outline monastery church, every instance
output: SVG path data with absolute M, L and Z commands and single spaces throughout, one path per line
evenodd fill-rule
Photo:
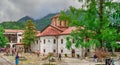
M 37 35 L 38 37 L 36 40 L 35 44 L 34 44 L 31 46 L 33 51 L 37 50 L 41 50 L 39 51 L 43 54 L 48 54 L 50 52 L 57 53 L 55 54 L 61 53 L 62 54 L 66 54 L 70 55 L 71 53 L 80 54 L 80 49 L 77 49 L 73 46 L 71 50 L 68 50 L 66 47 L 66 37 L 68 37 L 72 31 L 76 29 L 75 27 L 68 27 L 67 22 L 68 21 L 62 21 L 60 22 L 58 18 L 59 18 L 59 15 L 57 15 L 53 17 L 50 25 L 43 30 L 42 32 Z M 70 40 L 74 43 L 75 40 L 73 39 Z
M 68 50 L 66 47 L 66 37 L 70 36 L 70 33 L 77 28 L 73 27 L 69 27 L 68 25 L 68 22 L 66 21 L 61 21 L 60 23 L 59 19 L 59 15 L 60 14 L 56 15 L 51 19 L 51 24 L 44 29 L 44 30 L 40 32 L 35 36 L 37 36 L 34 44 L 31 45 L 31 50 L 34 51 L 34 52 L 39 50 L 41 54 L 46 55 L 49 53 L 53 53 L 58 54 L 60 53 L 64 55 L 65 54 L 70 55 L 74 53 L 75 55 L 78 54 L 81 56 L 82 55 L 81 50 L 82 52 L 81 48 L 75 48 L 74 44 L 75 40 L 73 39 L 71 39 L 72 43 L 73 43 L 72 48 L 73 49 Z M 21 43 L 22 38 L 22 35 L 24 31 L 22 30 L 12 30 L 6 29 L 5 31 L 5 35 L 7 36 L 9 40 L 9 44 L 21 47 L 24 45 Z

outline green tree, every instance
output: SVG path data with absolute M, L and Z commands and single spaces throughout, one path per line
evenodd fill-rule
M 25 24 L 25 30 L 24 30 L 22 42 L 23 42 L 25 46 L 25 50 L 28 51 L 30 51 L 30 45 L 34 43 L 36 35 L 36 29 L 34 24 L 31 20 L 27 20 Z
M 4 34 L 4 30 L 2 26 L 0 26 L 0 48 L 5 46 L 7 44 L 8 40 L 5 36 Z
M 117 12 L 116 9 L 111 5 L 114 4 L 116 5 L 113 6 L 118 6 L 118 5 L 113 2 L 110 1 L 112 0 L 85 0 L 85 2 L 82 8 L 77 9 L 73 7 L 70 7 L 70 11 L 69 13 L 65 13 L 63 10 L 60 15 L 60 20 L 64 20 L 68 21 L 70 26 L 76 26 L 77 29 L 76 30 L 72 32 L 71 36 L 67 38 L 67 43 L 66 47 L 69 49 L 71 48 L 72 44 L 70 40 L 68 39 L 73 38 L 77 39 L 76 40 L 76 45 L 74 46 L 79 47 L 81 47 L 87 49 L 93 47 L 94 49 L 94 45 L 96 48 L 105 49 L 108 47 L 105 45 L 110 45 L 110 47 L 115 48 L 115 47 L 118 48 L 118 43 L 116 46 L 116 42 L 119 35 L 119 33 L 117 33 L 117 29 L 114 28 L 109 26 L 113 21 L 110 20 L 110 16 L 112 18 L 113 14 L 110 13 L 113 13 L 118 14 L 118 10 Z M 117 16 L 116 17 L 117 19 Z
M 112 22 L 110 26 L 116 28 L 118 33 L 120 33 L 120 3 L 115 2 L 111 4 L 110 8 L 114 8 L 114 12 L 108 11 L 111 13 L 109 17 L 110 18 Z

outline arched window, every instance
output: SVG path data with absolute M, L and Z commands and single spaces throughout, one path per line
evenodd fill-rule
M 46 51 L 44 48 L 43 50 L 44 54 Z
M 63 49 L 61 49 L 61 53 L 63 53 Z
M 53 50 L 54 54 L 56 51 L 54 48 Z

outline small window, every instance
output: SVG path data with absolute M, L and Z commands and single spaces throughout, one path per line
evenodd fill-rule
M 36 40 L 37 45 L 38 44 L 38 40 Z
M 47 41 L 50 42 L 50 40 Z
M 54 43 L 55 45 L 56 41 L 54 38 Z
M 43 52 L 44 50 L 44 54 L 46 50 L 44 48 Z
M 22 39 L 20 39 L 20 42 L 22 42 Z
M 45 43 L 45 38 L 44 40 L 44 45 Z
M 41 41 L 42 40 L 38 41 L 41 42 Z
M 61 39 L 61 44 L 63 44 L 63 39 Z
M 53 50 L 54 54 L 56 51 L 54 48 Z
M 63 49 L 61 49 L 61 53 L 63 53 Z
M 18 36 L 22 36 L 20 33 Z

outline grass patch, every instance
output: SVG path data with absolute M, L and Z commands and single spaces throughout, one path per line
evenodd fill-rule
M 104 64 L 95 64 L 98 65 L 106 65 Z
M 45 65 L 57 65 L 55 64 L 42 64 Z
M 20 57 L 19 60 L 22 61 L 26 61 L 28 59 L 24 57 Z

